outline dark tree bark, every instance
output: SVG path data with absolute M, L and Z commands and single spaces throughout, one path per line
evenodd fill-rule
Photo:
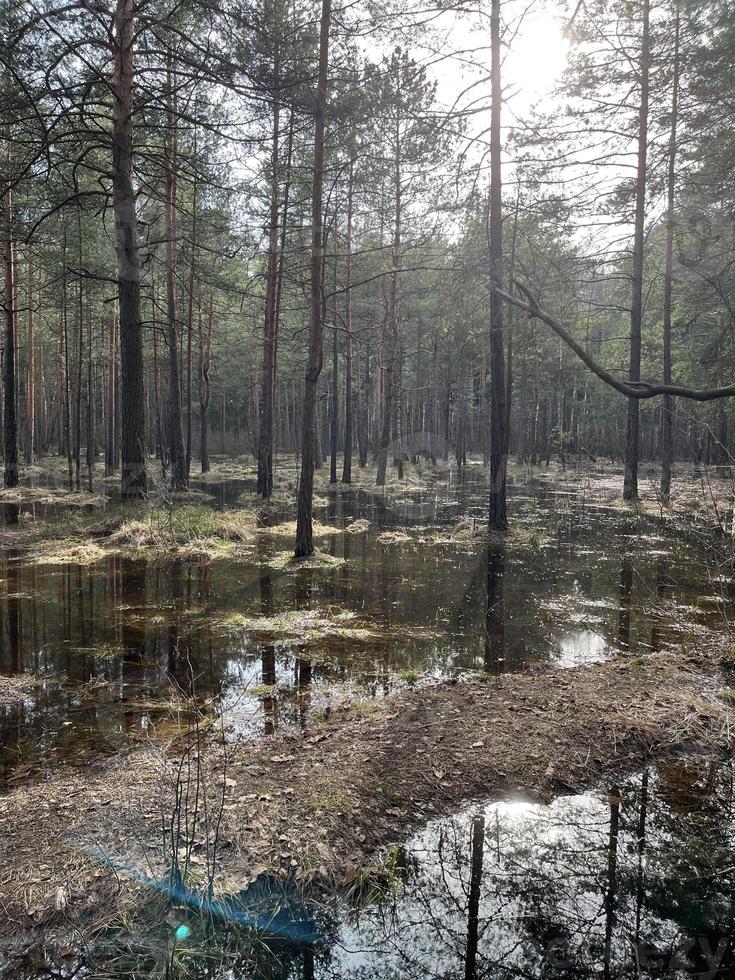
M 11 169 L 11 151 L 10 128 L 8 125 L 8 134 L 6 164 L 6 179 L 3 189 L 3 238 L 5 337 L 3 384 L 4 486 L 15 487 L 19 482 L 16 403 L 15 349 L 16 341 L 15 262 L 15 253 L 13 237 L 13 227 Z
M 349 167 L 347 205 L 347 214 L 345 292 L 346 307 L 345 312 L 345 432 L 342 483 L 351 484 L 353 441 L 353 353 L 352 330 L 352 244 L 354 160 L 351 158 Z
M 362 383 L 359 387 L 358 422 L 358 460 L 360 468 L 365 468 L 367 464 L 369 447 L 369 411 L 371 384 L 370 369 L 370 347 L 366 344 L 365 351 L 363 377 Z
M 115 407 L 116 399 L 115 395 L 116 383 L 116 341 L 117 325 L 114 316 L 110 322 L 109 345 L 108 349 L 107 392 L 106 427 L 105 466 L 105 475 L 109 476 L 113 474 L 115 466 L 114 446 L 115 442 Z
M 323 194 L 325 129 L 331 0 L 322 0 L 320 31 L 318 85 L 314 113 L 315 122 L 314 165 L 312 187 L 311 314 L 308 364 L 305 381 L 302 427 L 302 455 L 299 487 L 295 554 L 297 558 L 310 556 L 314 550 L 313 539 L 312 512 L 317 384 L 323 361 L 322 317 L 323 313 L 323 263 L 322 198 Z
M 506 427 L 505 357 L 503 331 L 503 302 L 494 290 L 491 296 L 490 331 L 491 410 L 490 427 L 490 491 L 489 524 L 491 530 L 503 531 L 507 530 L 506 497 L 507 442 Z M 500 0 L 492 0 L 491 9 L 491 113 L 490 146 L 491 178 L 489 226 L 491 281 L 496 288 L 503 282 L 502 222 L 501 133 L 500 127 L 502 94 L 501 76 Z
M 197 214 L 198 192 L 196 179 L 193 184 L 192 197 L 192 226 L 191 255 L 188 288 L 187 331 L 187 364 L 186 387 L 187 395 L 186 399 L 187 411 L 186 446 L 186 470 L 187 482 L 190 477 L 192 452 L 192 408 L 193 376 L 192 372 L 193 362 L 193 326 L 196 267 L 197 231 Z M 196 129 L 194 139 L 194 152 L 196 156 Z
M 76 490 L 81 490 L 81 432 L 82 426 L 81 415 L 83 360 L 84 308 L 84 281 L 80 275 L 78 285 L 77 355 L 74 400 L 74 466 L 75 486 Z M 83 267 L 81 208 L 77 208 L 78 241 L 78 260 L 79 270 Z
M 35 402 L 36 398 L 35 387 L 34 312 L 33 280 L 34 272 L 31 250 L 28 253 L 27 272 L 28 276 L 27 291 L 28 310 L 27 315 L 27 349 L 26 372 L 26 414 L 25 437 L 25 461 L 30 466 L 34 461 L 35 439 Z
M 95 423 L 94 400 L 93 371 L 93 352 L 92 348 L 93 342 L 91 305 L 88 309 L 87 322 L 87 376 L 86 393 L 87 397 L 86 412 L 86 448 L 87 484 L 89 492 L 93 492 L 93 473 L 96 450 L 95 443 Z
M 266 498 L 270 497 L 273 489 L 273 438 L 277 331 L 276 322 L 278 298 L 278 231 L 279 209 L 279 182 L 278 175 L 280 124 L 280 94 L 276 90 L 273 105 L 273 124 L 270 178 L 270 207 L 267 257 L 262 386 L 258 438 L 258 460 L 257 493 Z M 278 77 L 278 49 L 276 43 L 275 64 L 275 76 Z
M 389 295 L 388 327 L 384 354 L 385 362 L 383 374 L 383 415 L 378 457 L 376 484 L 381 487 L 386 483 L 387 457 L 394 417 L 394 397 L 396 360 L 399 354 L 400 330 L 399 296 L 402 234 L 401 154 L 400 121 L 400 90 L 397 94 L 399 102 L 396 114 L 396 126 L 394 148 L 395 159 L 394 170 L 394 202 L 395 206 L 392 254 L 392 271 Z
M 213 318 L 213 296 L 210 296 L 208 321 L 206 339 L 203 343 L 201 316 L 199 322 L 199 331 L 200 397 L 200 450 L 201 472 L 208 473 L 210 468 L 208 452 L 209 418 L 209 409 L 211 393 L 209 372 L 211 359 L 211 349 Z
M 168 427 L 171 474 L 171 486 L 174 491 L 185 491 L 188 485 L 186 456 L 183 439 L 178 335 L 179 331 L 176 300 L 176 239 L 177 235 L 176 196 L 176 180 L 175 173 L 177 152 L 175 111 L 171 101 L 175 80 L 169 68 L 168 78 L 169 92 L 166 146 L 165 202 L 166 218 L 166 286 L 167 308 L 167 337 L 169 362 Z
M 64 432 L 67 461 L 68 486 L 70 491 L 73 487 L 73 460 L 72 437 L 70 377 L 69 338 L 67 291 L 66 261 L 67 241 L 65 231 L 62 252 L 62 272 L 63 276 L 62 295 L 63 307 L 62 311 L 64 351 Z
M 121 377 L 120 408 L 121 419 L 122 497 L 137 498 L 145 496 L 147 489 L 145 462 L 145 399 L 143 365 L 143 348 L 140 309 L 140 273 L 138 237 L 134 188 L 132 178 L 133 132 L 134 38 L 134 0 L 117 0 L 114 21 L 113 55 L 114 59 L 112 158 L 113 166 L 113 207 L 115 219 L 119 305 Z
M 167 459 L 166 448 L 164 444 L 161 396 L 160 368 L 158 354 L 158 332 L 154 329 L 153 338 L 153 395 L 156 424 L 155 425 L 155 453 L 160 460 L 163 479 L 166 480 L 167 466 Z
M 672 90 L 671 121 L 667 175 L 667 196 L 665 270 L 663 308 L 663 384 L 672 384 L 671 334 L 673 273 L 674 220 L 678 108 L 680 62 L 680 3 L 676 0 Z M 663 502 L 667 505 L 670 500 L 671 482 L 673 462 L 673 423 L 674 403 L 671 395 L 664 395 L 662 407 L 662 422 L 661 445 L 662 466 L 660 491 Z
M 338 334 L 336 322 L 336 308 L 332 340 L 332 373 L 330 419 L 330 483 L 337 484 L 338 421 L 339 398 L 338 385 Z
M 642 42 L 639 62 L 640 84 L 640 99 L 638 129 L 638 143 L 633 256 L 629 380 L 632 384 L 640 381 L 641 353 L 641 333 L 643 302 L 643 269 L 645 206 L 647 178 L 647 159 L 650 59 L 649 0 L 643 0 L 642 11 Z M 640 408 L 638 399 L 630 398 L 628 403 L 626 433 L 625 466 L 623 496 L 627 501 L 638 497 L 638 470 L 640 447 Z

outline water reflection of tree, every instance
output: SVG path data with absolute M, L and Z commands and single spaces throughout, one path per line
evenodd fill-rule
M 260 609 L 262 617 L 271 618 L 274 614 L 274 590 L 273 573 L 266 555 L 261 552 L 259 568 Z M 265 687 L 275 688 L 277 680 L 275 644 L 269 643 L 261 645 L 261 682 Z M 270 693 L 262 699 L 264 719 L 264 734 L 269 735 L 274 733 L 278 726 L 278 704 L 274 693 Z
M 618 634 L 618 642 L 623 649 L 629 649 L 631 640 L 631 616 L 633 573 L 632 561 L 629 555 L 623 554 L 621 565 Z
M 485 637 L 484 662 L 485 670 L 489 673 L 501 673 L 505 660 L 505 602 L 504 583 L 506 566 L 504 542 L 494 542 L 489 545 L 487 559 Z
M 560 977 L 571 980 L 593 977 L 678 977 L 707 971 L 707 953 L 733 934 L 735 893 L 730 874 L 733 842 L 732 771 L 721 769 L 714 778 L 710 767 L 664 767 L 614 789 L 605 797 L 584 796 L 558 801 L 550 807 L 504 804 L 489 807 L 481 819 L 471 813 L 430 825 L 410 849 L 417 865 L 393 904 L 362 913 L 354 927 L 346 927 L 342 938 L 347 949 L 370 950 L 369 954 L 340 954 L 329 977 L 483 978 Z M 732 948 L 719 947 L 728 968 L 732 965 Z M 686 810 L 682 811 L 682 793 L 686 793 Z

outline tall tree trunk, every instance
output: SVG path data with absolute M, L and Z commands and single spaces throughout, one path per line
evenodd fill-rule
M 386 363 L 384 377 L 383 417 L 379 451 L 376 484 L 380 486 L 385 484 L 387 464 L 387 453 L 390 442 L 394 416 L 394 397 L 396 360 L 399 353 L 400 330 L 399 295 L 402 237 L 401 150 L 400 123 L 401 113 L 399 85 L 397 93 L 396 127 L 394 137 L 394 202 L 395 206 L 392 254 L 392 274 L 390 283 Z
M 507 530 L 506 497 L 507 441 L 506 426 L 505 359 L 503 329 L 503 302 L 494 291 L 491 295 L 490 335 L 491 400 L 490 439 L 490 492 L 489 525 L 491 530 L 503 531 Z M 502 94 L 501 77 L 500 0 L 491 0 L 491 113 L 490 146 L 491 178 L 489 226 L 490 270 L 492 284 L 503 285 L 502 220 L 501 131 L 500 127 Z
M 80 272 L 78 288 L 77 356 L 75 385 L 74 442 L 74 455 L 75 487 L 78 492 L 81 488 L 81 431 L 82 427 L 81 414 L 83 368 L 84 300 L 84 281 L 81 275 L 83 264 L 82 237 L 81 208 L 77 208 L 78 241 L 78 261 Z
M 34 463 L 35 436 L 35 404 L 36 398 L 35 387 L 34 312 L 33 280 L 34 272 L 32 254 L 29 249 L 28 255 L 27 270 L 28 277 L 27 290 L 28 311 L 27 317 L 26 408 L 25 443 L 25 461 L 30 466 Z
M 73 489 L 73 460 L 72 437 L 70 377 L 69 338 L 67 291 L 67 265 L 66 258 L 67 246 L 66 231 L 64 235 L 62 254 L 62 274 L 63 278 L 62 289 L 62 301 L 63 307 L 62 311 L 64 350 L 64 431 L 67 462 L 68 484 L 69 491 Z
M 156 421 L 155 428 L 155 453 L 160 460 L 163 479 L 166 480 L 167 466 L 166 462 L 167 456 L 164 441 L 162 412 L 160 388 L 160 371 L 158 355 L 158 331 L 154 328 L 153 337 L 153 389 L 155 416 Z
M 187 411 L 186 449 L 186 470 L 187 482 L 190 477 L 192 450 L 192 402 L 193 380 L 192 372 L 193 358 L 193 327 L 197 237 L 197 210 L 198 196 L 197 183 L 195 178 L 192 193 L 192 224 L 191 257 L 188 288 L 187 333 L 187 356 L 186 395 Z M 196 127 L 194 133 L 194 153 L 196 158 Z
M 360 468 L 365 468 L 367 464 L 369 447 L 369 411 L 371 386 L 370 367 L 370 351 L 369 344 L 366 344 L 365 349 L 364 365 L 362 382 L 359 386 L 358 423 L 358 461 Z
M 166 281 L 169 370 L 168 426 L 171 474 L 171 486 L 174 491 L 184 491 L 188 487 L 186 456 L 183 442 L 177 308 L 176 303 L 176 240 L 177 236 L 176 195 L 176 179 L 175 174 L 177 150 L 176 122 L 173 101 L 175 78 L 169 65 L 168 78 L 169 89 L 167 119 L 165 191 L 166 227 Z
M 208 473 L 210 469 L 208 450 L 209 420 L 209 409 L 211 393 L 209 370 L 210 370 L 212 333 L 213 323 L 213 295 L 210 295 L 206 341 L 203 343 L 201 314 L 199 320 L 200 398 L 200 451 L 201 473 Z
M 323 250 L 322 205 L 324 170 L 324 149 L 331 0 L 322 0 L 320 31 L 318 85 L 314 113 L 315 122 L 314 165 L 312 187 L 311 311 L 308 364 L 305 381 L 302 428 L 302 455 L 298 502 L 295 554 L 297 558 L 310 556 L 314 552 L 312 518 L 316 398 L 318 381 L 323 361 L 323 339 L 322 335 L 323 295 L 322 277 L 324 260 Z
M 345 319 L 345 429 L 342 483 L 351 484 L 353 442 L 353 352 L 352 329 L 352 250 L 353 196 L 354 160 L 351 158 L 349 167 L 347 207 L 346 262 L 345 279 L 346 300 Z
M 112 316 L 110 324 L 108 355 L 107 400 L 106 435 L 105 460 L 105 475 L 109 476 L 113 474 L 115 466 L 115 436 L 116 392 L 116 341 L 117 325 L 116 318 Z
M 86 435 L 86 457 L 88 484 L 89 493 L 93 492 L 93 473 L 95 454 L 95 427 L 94 404 L 93 367 L 92 342 L 92 317 L 91 305 L 89 305 L 87 319 L 87 392 Z
M 276 39 L 274 49 L 273 126 L 270 171 L 270 206 L 266 268 L 266 286 L 262 382 L 258 444 L 257 492 L 265 498 L 271 497 L 273 486 L 273 457 L 274 409 L 276 374 L 276 322 L 278 299 L 278 256 L 279 188 L 280 93 L 278 83 L 279 70 L 278 31 L 278 2 L 274 7 Z
M 113 103 L 112 161 L 113 165 L 113 207 L 115 220 L 119 303 L 121 378 L 121 455 L 122 459 L 121 490 L 123 498 L 135 498 L 145 496 L 147 488 L 145 464 L 145 402 L 142 335 L 140 311 L 140 269 L 135 194 L 132 178 L 134 60 L 133 56 L 135 0 L 116 0 L 113 48 L 115 63 Z
M 650 57 L 650 0 L 643 0 L 642 15 L 642 42 L 639 62 L 640 84 L 640 94 L 633 254 L 629 381 L 636 382 L 640 380 L 641 357 L 641 337 L 643 298 L 643 270 L 645 203 L 647 176 L 647 155 Z M 638 399 L 629 397 L 627 414 L 624 481 L 623 497 L 627 500 L 635 500 L 638 495 L 638 470 L 640 446 L 640 404 Z
M 674 220 L 678 107 L 680 64 L 680 2 L 676 0 L 675 9 L 674 59 L 673 68 L 671 118 L 668 161 L 665 268 L 663 308 L 663 384 L 672 384 L 671 334 L 673 275 Z M 662 463 L 660 492 L 663 503 L 668 504 L 670 500 L 671 482 L 673 462 L 673 422 L 674 402 L 672 396 L 664 394 L 662 406 L 662 434 L 661 445 Z
M 330 416 L 330 483 L 337 484 L 338 420 L 339 397 L 338 386 L 338 333 L 336 323 L 336 291 L 335 294 L 335 320 L 333 328 L 332 345 L 332 370 Z
M 6 179 L 3 191 L 3 251 L 4 273 L 5 339 L 3 386 L 4 487 L 16 487 L 19 482 L 17 435 L 15 359 L 16 331 L 15 260 L 13 234 L 11 154 L 10 125 L 7 129 Z

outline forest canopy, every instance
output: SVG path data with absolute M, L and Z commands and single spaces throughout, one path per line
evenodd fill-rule
M 733 371 L 733 16 L 730 2 L 584 0 L 566 5 L 493 0 L 448 4 L 296 2 L 3 2 L 0 105 L 3 170 L 3 442 L 6 487 L 18 482 L 21 463 L 52 452 L 66 456 L 69 486 L 93 485 L 95 468 L 120 475 L 125 496 L 144 495 L 154 479 L 183 492 L 193 469 L 208 471 L 210 452 L 254 454 L 261 496 L 272 494 L 279 452 L 302 458 L 298 553 L 309 554 L 313 468 L 329 457 L 332 481 L 351 482 L 353 462 L 376 461 L 378 485 L 406 459 L 480 453 L 491 462 L 491 525 L 505 527 L 505 471 L 509 455 L 522 464 L 571 453 L 625 460 L 625 497 L 636 498 L 639 457 L 661 459 L 661 496 L 668 501 L 674 458 L 729 462 L 731 406 L 728 387 Z M 711 399 L 703 406 L 676 396 L 693 390 Z

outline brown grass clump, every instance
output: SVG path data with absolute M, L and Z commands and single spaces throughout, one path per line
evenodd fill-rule
M 85 491 L 73 491 L 61 488 L 33 487 L 18 486 L 13 488 L 0 488 L 0 503 L 13 503 L 17 504 L 26 503 L 51 504 L 74 507 L 104 506 L 107 502 L 106 496 Z
M 345 532 L 351 534 L 358 534 L 363 533 L 369 530 L 371 526 L 370 522 L 363 518 L 355 520 L 344 527 Z
M 257 616 L 250 617 L 239 614 L 233 614 L 224 621 L 225 625 L 234 627 L 271 638 L 276 637 L 304 644 L 327 638 L 347 640 L 367 641 L 378 638 L 381 634 L 374 630 L 359 625 L 355 614 L 347 610 L 313 610 L 290 610 L 273 617 Z
M 319 570 L 326 570 L 344 565 L 346 560 L 316 549 L 312 555 L 307 558 L 296 558 L 292 550 L 281 552 L 273 556 L 268 562 L 269 567 L 276 570 L 296 571 L 303 568 Z
M 408 543 L 413 540 L 409 534 L 401 531 L 387 531 L 377 535 L 376 540 L 382 544 L 399 544 Z
M 286 537 L 295 539 L 297 525 L 296 521 L 288 521 L 279 524 L 259 527 L 259 533 L 275 537 Z M 323 537 L 337 533 L 337 529 L 332 526 L 322 524 L 317 521 L 312 521 L 312 534 L 314 538 Z
M 460 521 L 450 529 L 438 533 L 432 536 L 431 540 L 433 544 L 451 544 L 474 543 L 487 539 L 488 531 L 486 523 L 470 517 Z
M 236 510 L 220 512 L 198 507 L 176 508 L 169 514 L 157 511 L 152 512 L 148 520 L 126 520 L 109 537 L 110 544 L 119 548 L 156 551 L 170 554 L 183 560 L 204 561 L 219 557 L 232 557 L 235 553 L 234 545 L 248 544 L 254 540 L 258 520 L 252 512 Z
M 21 701 L 43 684 L 42 679 L 32 674 L 19 674 L 17 675 L 0 675 L 0 707 L 8 707 Z
M 81 542 L 69 540 L 53 541 L 49 547 L 36 553 L 33 558 L 37 564 L 58 565 L 68 564 L 83 565 L 90 565 L 95 564 L 105 558 L 108 552 L 102 548 L 94 541 L 87 541 Z

